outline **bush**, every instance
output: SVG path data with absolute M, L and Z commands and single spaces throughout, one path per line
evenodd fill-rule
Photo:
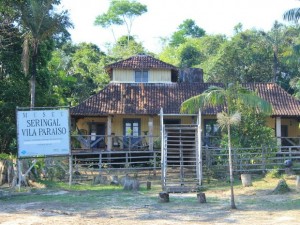
M 281 176 L 280 172 L 278 168 L 273 168 L 275 169 L 268 170 L 268 172 L 267 172 L 265 177 L 268 178 L 280 178 Z

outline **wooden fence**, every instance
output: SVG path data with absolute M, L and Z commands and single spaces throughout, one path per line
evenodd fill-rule
M 126 174 L 139 175 L 140 178 L 146 180 L 152 176 L 156 176 L 158 182 L 161 175 L 161 152 L 157 150 L 155 151 L 112 151 L 82 152 L 72 153 L 74 178 L 83 179 L 81 178 L 92 179 L 95 175 L 102 174 Z M 256 148 L 245 148 L 233 149 L 233 164 L 235 173 L 242 173 L 246 172 L 255 173 L 267 172 L 269 170 L 274 169 L 285 170 L 284 161 L 291 160 L 293 164 L 292 171 L 300 173 L 300 146 L 294 146 L 292 147 L 270 148 L 266 147 Z M 205 179 L 209 176 L 219 176 L 223 177 L 227 175 L 228 171 L 228 151 L 225 149 L 203 147 L 202 151 L 203 163 L 203 178 Z M 54 157 L 40 158 L 39 168 L 45 173 L 45 179 L 62 180 L 67 180 L 68 176 L 68 166 L 69 160 L 65 157 L 60 157 L 55 158 Z M 7 174 L 8 168 L 1 167 L 2 179 L 2 183 L 12 179 L 7 179 Z M 183 168 L 184 172 L 191 169 L 192 163 L 191 159 L 185 158 L 185 163 L 186 167 Z M 32 159 L 24 159 L 23 165 L 30 166 Z M 176 170 L 176 166 L 171 165 L 169 170 Z
M 73 160 L 74 170 L 84 174 L 101 173 L 105 174 L 112 173 L 115 171 L 130 174 L 135 174 L 139 173 L 148 175 L 152 173 L 154 175 L 160 176 L 161 168 L 161 152 L 157 150 L 158 151 L 113 151 L 111 152 L 103 151 L 95 153 L 77 153 L 73 155 Z M 300 172 L 300 154 L 299 147 L 295 147 L 291 147 L 271 148 L 267 147 L 255 148 L 245 148 L 233 149 L 233 164 L 235 173 L 262 173 L 272 169 L 285 170 L 284 162 L 290 159 L 293 163 L 292 170 L 296 172 Z M 228 151 L 225 149 L 203 147 L 202 151 L 203 163 L 203 175 L 204 179 L 208 176 L 214 175 L 224 177 L 228 172 Z M 184 169 L 191 170 L 192 162 L 186 157 L 185 158 L 185 164 Z M 176 170 L 176 166 L 171 165 L 170 170 Z
M 258 172 L 265 172 L 275 168 L 280 170 L 284 170 L 285 166 L 284 164 L 286 160 L 291 160 L 293 163 L 292 169 L 296 171 L 300 169 L 300 153 L 299 146 L 292 146 L 283 147 L 285 146 L 278 148 L 265 147 L 255 148 L 243 148 L 233 149 L 232 153 L 234 172 L 242 173 L 247 172 L 253 173 Z M 204 168 L 208 170 L 214 170 L 215 172 L 224 173 L 224 171 L 228 171 L 228 150 L 219 148 L 213 148 L 203 147 Z

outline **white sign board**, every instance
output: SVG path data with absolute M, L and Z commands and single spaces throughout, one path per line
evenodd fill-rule
M 70 141 L 69 118 L 69 111 L 67 108 L 62 110 L 43 110 L 21 111 L 17 111 L 17 117 L 18 147 L 18 151 L 19 157 L 37 156 L 52 155 L 68 155 L 70 152 Z

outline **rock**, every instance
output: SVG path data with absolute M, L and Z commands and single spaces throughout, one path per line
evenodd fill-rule
M 279 181 L 276 187 L 273 191 L 272 193 L 275 194 L 283 194 L 291 191 L 286 182 L 284 179 L 283 179 L 279 180 Z
M 123 186 L 124 190 L 128 190 L 137 191 L 139 190 L 140 185 L 139 181 L 135 178 L 130 177 L 130 176 L 127 175 L 121 179 L 121 183 Z
M 161 203 L 165 203 L 169 202 L 169 193 L 167 192 L 160 192 L 159 195 L 159 200 Z
M 241 174 L 241 179 L 243 187 L 248 187 L 252 186 L 252 183 L 251 174 Z
M 197 195 L 198 202 L 201 203 L 206 203 L 206 197 L 205 193 L 201 192 L 200 191 Z
M 119 185 L 120 183 L 118 177 L 119 176 L 113 175 L 111 176 L 110 177 L 110 184 L 113 185 Z
M 94 178 L 93 184 L 108 184 L 109 182 L 106 176 L 100 175 L 99 175 L 95 177 Z

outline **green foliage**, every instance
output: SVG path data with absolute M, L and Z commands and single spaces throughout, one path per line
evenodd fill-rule
M 23 75 L 21 71 L 20 61 L 21 61 L 22 44 L 21 35 L 17 29 L 12 25 L 10 19 L 6 20 L 1 20 L 0 29 L 0 153 L 16 153 L 16 123 L 15 112 L 16 106 L 25 106 L 29 104 L 28 91 L 29 93 L 28 84 L 28 78 Z
M 6 160 L 10 159 L 15 158 L 13 155 L 5 153 L 0 153 L 0 160 Z
M 147 53 L 147 52 L 143 46 L 142 43 L 137 42 L 134 38 L 135 37 L 130 36 L 130 38 L 128 42 L 126 36 L 121 36 L 117 41 L 117 43 L 108 49 L 110 57 L 115 59 L 113 60 L 116 61 L 128 58 L 134 55 L 140 54 Z
M 205 73 L 212 63 L 213 58 L 218 52 L 219 47 L 222 43 L 226 41 L 225 36 L 219 35 L 206 35 L 199 38 L 188 38 L 181 44 L 177 46 L 168 45 L 164 47 L 162 52 L 159 54 L 159 58 L 164 61 L 176 66 L 183 67 L 198 67 L 203 68 Z M 192 52 L 188 51 L 192 50 Z
M 273 168 L 275 169 L 268 170 L 265 176 L 267 178 L 279 178 L 281 177 L 280 170 L 277 168 Z
M 239 81 L 240 82 L 266 82 L 271 80 L 272 76 L 272 52 L 264 46 L 262 38 L 258 31 L 252 30 L 242 32 L 238 33 L 229 41 L 223 43 L 220 47 L 217 55 L 215 55 L 212 62 L 207 68 L 205 79 L 211 82 L 218 82 L 227 83 Z
M 101 89 L 109 82 L 109 78 L 104 69 L 104 65 L 106 64 L 106 56 L 95 44 L 82 43 L 78 45 L 67 44 L 63 46 L 63 49 L 59 49 L 53 52 L 51 61 L 48 64 L 48 69 L 51 73 L 52 77 L 51 83 L 53 95 L 59 100 L 58 105 L 75 105 L 87 98 Z
M 101 27 L 106 28 L 110 27 L 113 25 L 121 25 L 125 24 L 127 29 L 127 31 L 128 43 L 129 43 L 131 32 L 132 25 L 133 21 L 136 17 L 141 15 L 147 12 L 147 6 L 133 0 L 111 0 L 109 8 L 107 12 L 97 16 L 94 24 L 96 25 L 100 25 Z
M 239 104 L 236 108 L 241 114 L 241 121 L 239 125 L 232 128 L 231 134 L 233 146 L 237 147 L 248 148 L 262 146 L 269 146 L 276 147 L 276 142 L 274 132 L 271 128 L 266 125 L 267 114 L 261 113 L 255 109 L 243 104 Z M 227 142 L 223 136 L 223 144 Z
M 201 53 L 202 52 L 198 51 L 197 47 L 194 46 L 188 43 L 184 43 L 186 44 L 181 45 L 179 49 L 180 67 L 183 68 L 190 68 L 201 63 L 202 57 Z
M 272 108 L 270 104 L 256 95 L 256 93 L 244 87 L 238 83 L 230 83 L 225 87 L 212 85 L 206 90 L 201 94 L 190 98 L 183 102 L 181 106 L 181 112 L 193 113 L 197 112 L 200 107 L 202 111 L 205 110 L 205 107 L 218 106 L 222 106 L 226 105 L 226 110 L 229 115 L 233 114 L 238 108 L 239 104 L 243 104 L 249 107 L 253 108 L 257 108 L 258 111 L 263 112 L 269 114 L 272 112 Z
M 300 100 L 300 77 L 299 79 L 298 77 L 293 79 L 290 81 L 290 85 L 292 89 L 293 88 L 295 92 L 294 96 L 299 100 Z
M 173 33 L 170 39 L 170 46 L 176 47 L 186 42 L 187 38 L 199 38 L 205 35 L 205 31 L 197 25 L 196 24 L 194 20 L 190 19 L 185 19 L 182 24 L 179 25 L 177 31 Z
M 297 22 L 299 20 L 300 16 L 300 8 L 292 8 L 285 12 L 283 16 L 285 20 Z

